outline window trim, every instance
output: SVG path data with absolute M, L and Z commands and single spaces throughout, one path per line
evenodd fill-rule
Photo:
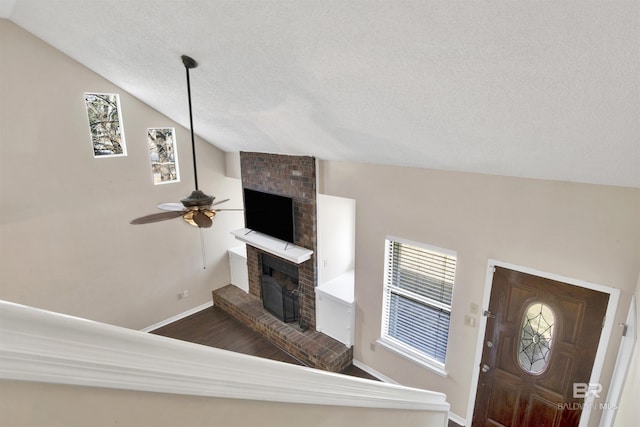
M 390 246 L 388 241 L 412 246 L 449 256 L 454 257 L 456 261 L 456 273 L 457 271 L 457 254 L 455 251 L 406 239 L 391 235 L 386 235 L 385 240 L 384 267 L 380 338 L 375 342 L 388 350 L 389 350 L 443 377 L 448 377 L 448 373 L 446 369 L 447 358 L 445 354 L 445 362 L 443 363 L 435 359 L 407 344 L 387 334 L 386 327 L 388 320 L 385 314 L 385 308 L 388 303 L 388 299 L 392 293 L 398 294 L 399 296 L 413 300 L 420 303 L 448 310 L 452 317 L 453 300 L 450 307 L 433 300 L 425 301 L 421 296 L 409 292 L 408 295 L 402 295 L 408 292 L 396 286 L 387 284 L 387 277 L 389 277 L 389 271 L 392 266 L 388 264 Z M 447 339 L 447 355 L 450 341 L 451 340 Z M 452 331 L 450 325 L 448 332 Z M 454 276 L 454 287 L 455 285 L 455 274 Z

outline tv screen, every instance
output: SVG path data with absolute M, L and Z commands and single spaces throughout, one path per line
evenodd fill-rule
M 245 224 L 246 228 L 258 232 L 292 243 L 294 242 L 294 221 L 293 198 L 262 192 L 244 188 Z

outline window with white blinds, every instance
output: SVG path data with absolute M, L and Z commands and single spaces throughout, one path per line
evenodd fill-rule
M 443 368 L 446 356 L 451 313 L 452 297 L 456 265 L 456 254 L 450 251 L 390 237 L 386 239 L 382 339 L 383 343 L 390 345 L 396 350 Z

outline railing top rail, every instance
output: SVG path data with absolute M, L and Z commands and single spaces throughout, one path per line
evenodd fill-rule
M 448 412 L 449 408 L 445 394 L 362 379 L 236 353 L 38 309 L 0 300 L 0 379 L 19 380 L 203 396 L 311 404 L 395 409 L 405 409 Z

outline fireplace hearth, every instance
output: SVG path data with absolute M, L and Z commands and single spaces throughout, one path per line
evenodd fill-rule
M 263 308 L 263 303 L 260 297 L 246 292 L 233 285 L 228 285 L 212 292 L 214 304 L 240 321 L 255 331 L 260 333 L 267 339 L 308 366 L 333 372 L 341 372 L 353 361 L 353 347 L 347 347 L 342 343 L 326 335 L 311 328 L 301 329 L 297 323 L 283 323 Z

